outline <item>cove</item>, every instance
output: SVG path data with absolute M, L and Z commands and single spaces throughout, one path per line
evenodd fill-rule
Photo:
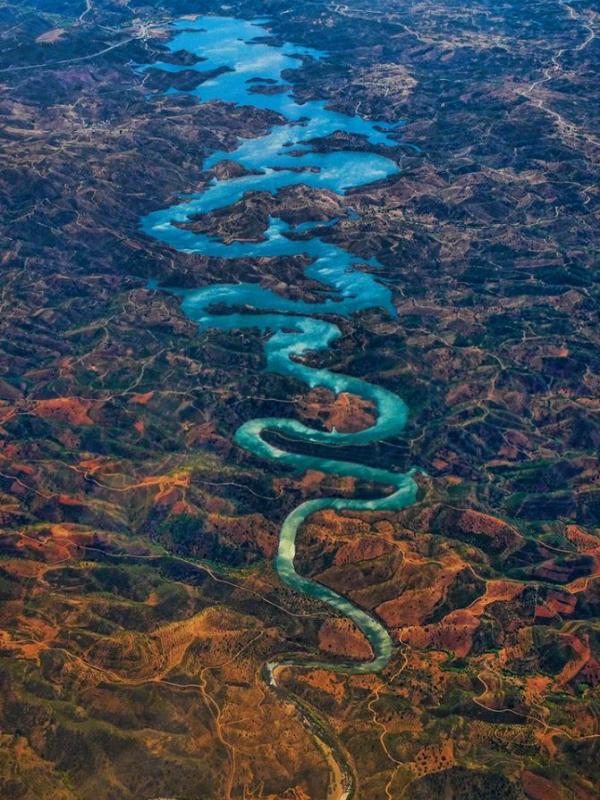
M 262 241 L 225 243 L 213 237 L 180 228 L 176 224 L 237 202 L 249 191 L 275 192 L 297 183 L 330 190 L 342 196 L 350 189 L 381 180 L 399 171 L 395 160 L 367 148 L 399 145 L 392 136 L 398 127 L 332 111 L 320 100 L 298 103 L 282 73 L 299 67 L 303 58 L 322 59 L 327 55 L 320 51 L 287 43 L 277 46 L 269 41 L 266 23 L 210 16 L 176 22 L 168 48 L 173 52 L 184 50 L 203 59 L 191 68 L 160 61 L 148 66 L 170 72 L 193 69 L 203 72 L 222 71 L 186 94 L 195 95 L 200 103 L 219 101 L 271 110 L 284 119 L 263 136 L 240 140 L 235 150 L 215 152 L 203 164 L 208 170 L 224 158 L 237 163 L 250 172 L 239 177 L 211 181 L 202 192 L 181 198 L 181 203 L 151 213 L 141 220 L 142 232 L 179 251 L 227 259 L 304 254 L 311 260 L 305 273 L 325 286 L 321 302 L 290 300 L 254 283 L 218 284 L 200 289 L 167 289 L 181 298 L 182 311 L 202 329 L 215 328 L 226 330 L 253 328 L 269 335 L 264 346 L 267 371 L 292 376 L 311 388 L 324 387 L 337 394 L 344 391 L 371 400 L 378 410 L 375 424 L 357 433 L 315 430 L 295 420 L 275 417 L 252 419 L 241 426 L 234 435 L 237 444 L 251 453 L 299 473 L 310 469 L 375 482 L 390 492 L 376 499 L 319 498 L 302 503 L 283 521 L 275 564 L 280 579 L 295 591 L 323 601 L 356 624 L 370 642 L 374 658 L 360 662 L 281 661 L 267 665 L 274 683 L 274 668 L 290 663 L 350 673 L 378 672 L 386 666 L 393 652 L 392 640 L 382 623 L 340 594 L 297 573 L 294 564 L 297 532 L 310 515 L 322 509 L 367 511 L 398 510 L 415 502 L 417 487 L 412 474 L 378 469 L 358 463 L 289 452 L 266 441 L 265 432 L 277 432 L 301 442 L 332 445 L 369 444 L 400 433 L 407 423 L 407 406 L 398 395 L 356 378 L 302 364 L 301 356 L 328 348 L 341 334 L 339 328 L 322 316 L 346 316 L 368 308 L 382 308 L 392 315 L 396 314 L 388 288 L 369 273 L 356 268 L 366 261 L 315 236 L 299 240 L 288 237 L 288 233 L 309 232 L 318 222 L 293 227 L 273 217 Z M 312 139 L 329 136 L 339 130 L 364 137 L 366 151 L 317 153 L 311 146 Z M 215 304 L 228 308 L 251 306 L 257 313 L 211 313 Z M 374 258 L 367 264 L 382 267 Z M 255 90 L 268 85 L 269 93 Z

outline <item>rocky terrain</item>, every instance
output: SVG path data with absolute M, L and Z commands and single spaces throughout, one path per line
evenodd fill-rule
M 186 225 L 229 241 L 260 241 L 273 214 L 293 224 L 318 219 L 320 237 L 382 264 L 381 277 L 393 291 L 397 319 L 376 310 L 336 321 L 344 337 L 309 361 L 386 387 L 405 399 L 411 410 L 405 436 L 373 446 L 345 448 L 343 458 L 395 470 L 421 467 L 419 502 L 400 513 L 321 512 L 310 519 L 298 539 L 298 569 L 370 610 L 389 629 L 397 648 L 382 674 L 347 676 L 323 669 L 281 668 L 278 690 L 269 687 L 264 665 L 277 656 L 311 654 L 327 660 L 369 658 L 369 643 L 346 620 L 282 587 L 272 567 L 281 519 L 304 498 L 380 492 L 351 478 L 286 473 L 241 451 L 232 439 L 237 426 L 254 416 L 291 416 L 324 430 L 357 431 L 372 424 L 376 410 L 359 396 L 330 394 L 263 371 L 262 336 L 253 331 L 197 333 L 173 297 L 147 283 L 193 287 L 235 280 L 258 282 L 289 297 L 313 299 L 323 287 L 305 277 L 303 256 L 227 261 L 177 253 L 140 233 L 140 217 L 208 184 L 202 158 L 279 123 L 271 112 L 219 102 L 201 105 L 186 92 L 211 76 L 187 56 L 165 50 L 169 22 L 187 14 L 225 11 L 207 0 L 73 0 L 10 2 L 0 2 L 0 242 L 2 312 L 0 319 L 0 588 L 1 594 L 0 797 L 10 800 L 138 800 L 172 796 L 184 800 L 318 800 L 334 798 L 330 752 L 342 754 L 362 800 L 491 797 L 524 800 L 593 800 L 600 780 L 600 389 L 598 229 L 598 13 L 591 1 L 419 2 L 290 3 L 285 0 L 231 0 L 229 16 L 269 18 L 273 38 L 327 50 L 326 60 L 300 63 L 290 76 L 297 99 L 325 99 L 334 109 L 404 124 L 385 153 L 400 163 L 400 174 L 340 197 L 300 185 L 271 196 L 260 192 Z M 341 133 L 313 143 L 318 150 L 363 149 L 362 139 Z M 187 70 L 171 75 L 137 66 L 171 58 Z M 298 711 L 302 705 L 318 710 L 326 744 Z M 235 167 L 225 160 L 213 169 L 222 176 Z

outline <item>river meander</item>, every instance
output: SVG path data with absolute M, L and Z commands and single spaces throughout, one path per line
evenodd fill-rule
M 356 624 L 370 642 L 375 657 L 369 661 L 340 663 L 300 662 L 305 666 L 317 666 L 356 674 L 383 670 L 392 653 L 392 641 L 382 623 L 338 593 L 297 573 L 294 566 L 296 534 L 307 517 L 321 509 L 392 510 L 403 508 L 415 501 L 417 487 L 412 476 L 355 463 L 284 451 L 265 440 L 262 435 L 269 430 L 298 441 L 339 446 L 372 443 L 400 433 L 407 421 L 407 408 L 402 399 L 387 390 L 352 377 L 306 366 L 297 357 L 327 348 L 341 333 L 336 325 L 320 317 L 333 314 L 342 316 L 377 307 L 395 315 L 389 289 L 369 273 L 355 268 L 366 261 L 317 237 L 292 240 L 285 233 L 311 230 L 311 222 L 294 228 L 273 217 L 262 242 L 226 242 L 175 225 L 236 202 L 250 191 L 276 191 L 297 183 L 327 189 L 340 194 L 399 172 L 395 160 L 368 150 L 368 144 L 398 146 L 389 123 L 369 121 L 327 109 L 325 101 L 297 102 L 282 72 L 299 67 L 301 58 L 322 59 L 324 52 L 287 43 L 277 47 L 263 40 L 270 35 L 263 23 L 210 16 L 176 22 L 168 46 L 172 52 L 183 50 L 203 58 L 194 67 L 158 62 L 151 67 L 171 72 L 193 69 L 203 72 L 227 68 L 186 94 L 193 94 L 203 103 L 215 100 L 272 110 L 286 119 L 263 136 L 239 140 L 236 150 L 213 153 L 204 163 L 207 170 L 225 158 L 243 166 L 250 174 L 223 180 L 213 179 L 202 192 L 182 198 L 180 203 L 147 215 L 142 221 L 143 232 L 180 251 L 228 259 L 305 254 L 312 260 L 305 273 L 328 287 L 321 302 L 306 302 L 288 299 L 255 283 L 219 284 L 200 289 L 169 290 L 181 297 L 182 311 L 202 329 L 257 329 L 269 334 L 265 344 L 266 370 L 292 376 L 310 387 L 324 387 L 336 393 L 348 392 L 375 402 L 378 420 L 369 428 L 353 434 L 315 430 L 295 420 L 275 417 L 251 419 L 236 430 L 235 441 L 249 452 L 298 472 L 313 470 L 375 482 L 393 491 L 378 499 L 319 498 L 302 503 L 283 521 L 275 567 L 282 581 L 296 591 L 323 601 Z M 357 134 L 365 138 L 366 151 L 314 152 L 310 141 L 340 131 Z M 222 307 L 251 306 L 257 313 L 210 313 L 217 302 Z M 277 92 L 254 91 L 259 86 L 279 87 Z M 370 266 L 381 266 L 372 258 Z

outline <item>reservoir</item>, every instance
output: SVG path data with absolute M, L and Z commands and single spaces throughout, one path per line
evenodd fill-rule
M 257 456 L 281 464 L 282 470 L 301 473 L 309 469 L 381 484 L 390 493 L 377 499 L 319 498 L 302 503 L 290 513 L 281 526 L 276 568 L 282 581 L 297 592 L 325 602 L 356 625 L 371 643 L 374 659 L 336 664 L 302 661 L 297 664 L 354 673 L 376 672 L 384 668 L 392 655 L 392 641 L 384 625 L 342 595 L 297 573 L 294 566 L 296 535 L 308 516 L 323 509 L 366 511 L 397 510 L 413 503 L 418 489 L 411 473 L 393 472 L 356 463 L 285 451 L 267 442 L 264 432 L 278 432 L 295 441 L 338 446 L 371 443 L 400 434 L 407 422 L 407 406 L 400 397 L 376 385 L 324 369 L 308 367 L 299 360 L 302 355 L 324 350 L 341 335 L 337 326 L 322 316 L 346 316 L 370 308 L 382 308 L 392 316 L 396 314 L 389 290 L 371 273 L 356 268 L 366 261 L 316 236 L 295 240 L 286 234 L 302 232 L 304 236 L 321 223 L 305 223 L 295 228 L 273 217 L 262 241 L 226 243 L 208 235 L 177 227 L 193 218 L 238 202 L 247 192 L 271 192 L 299 184 L 330 190 L 343 196 L 348 190 L 386 178 L 399 171 L 395 161 L 368 148 L 397 147 L 397 127 L 328 110 L 326 101 L 297 102 L 284 72 L 299 68 L 302 58 L 323 59 L 324 52 L 291 44 L 271 44 L 265 23 L 210 16 L 176 22 L 168 48 L 174 52 L 183 50 L 202 59 L 193 68 L 160 61 L 148 66 L 170 72 L 195 69 L 202 73 L 221 71 L 189 92 L 201 103 L 217 101 L 271 110 L 284 118 L 264 136 L 240 140 L 233 151 L 214 152 L 203 164 L 207 170 L 226 158 L 244 168 L 242 176 L 221 180 L 213 179 L 203 191 L 183 198 L 173 206 L 152 212 L 140 222 L 144 233 L 179 251 L 227 259 L 305 254 L 311 261 L 305 273 L 326 288 L 319 303 L 288 299 L 255 283 L 221 283 L 198 289 L 167 289 L 181 298 L 182 311 L 202 329 L 257 329 L 269 335 L 264 346 L 267 371 L 292 376 L 311 388 L 324 387 L 337 394 L 344 391 L 372 401 L 378 410 L 375 424 L 357 433 L 315 430 L 293 419 L 270 417 L 249 420 L 235 432 L 236 444 Z M 339 130 L 364 137 L 366 151 L 315 152 L 310 141 L 331 135 Z M 221 308 L 251 306 L 257 313 L 211 313 L 217 303 Z M 374 258 L 367 264 L 381 267 Z M 256 90 L 268 86 L 269 92 Z

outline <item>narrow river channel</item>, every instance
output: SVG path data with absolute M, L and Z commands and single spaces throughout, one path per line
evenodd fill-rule
M 386 390 L 352 377 L 304 365 L 297 357 L 328 348 L 341 333 L 336 325 L 320 317 L 335 314 L 343 317 L 375 306 L 395 315 L 389 289 L 372 274 L 355 268 L 366 261 L 315 236 L 294 240 L 285 234 L 310 231 L 318 222 L 293 227 L 273 217 L 263 241 L 227 243 L 176 225 L 238 201 L 248 192 L 265 191 L 272 193 L 297 183 L 327 189 L 340 194 L 398 172 L 396 161 L 375 152 L 356 151 L 313 152 L 310 141 L 341 131 L 363 136 L 368 144 L 398 146 L 389 123 L 375 122 L 329 110 L 325 101 L 297 102 L 282 72 L 299 67 L 301 57 L 324 58 L 323 52 L 287 43 L 276 47 L 264 41 L 270 32 L 259 22 L 210 16 L 175 22 L 169 48 L 174 52 L 183 50 L 203 58 L 195 67 L 202 72 L 227 68 L 190 92 L 202 103 L 217 100 L 275 111 L 288 123 L 274 126 L 265 136 L 239 140 L 236 150 L 213 153 L 204 163 L 207 170 L 225 158 L 245 168 L 243 176 L 213 181 L 200 193 L 186 197 L 178 204 L 149 214 L 141 222 L 143 232 L 180 251 L 228 259 L 305 254 L 312 260 L 305 273 L 329 288 L 319 303 L 290 300 L 254 283 L 218 284 L 200 289 L 168 289 L 181 298 L 182 311 L 202 329 L 258 329 L 269 335 L 265 342 L 266 370 L 293 377 L 311 387 L 324 387 L 336 393 L 347 392 L 372 401 L 378 410 L 375 424 L 355 434 L 315 430 L 295 420 L 275 417 L 251 419 L 236 431 L 236 442 L 251 453 L 300 472 L 310 469 L 341 476 L 351 476 L 393 488 L 391 493 L 376 499 L 319 498 L 302 503 L 288 515 L 281 528 L 276 567 L 281 580 L 299 593 L 322 600 L 358 626 L 370 643 L 375 657 L 367 661 L 336 663 L 305 661 L 292 663 L 350 673 L 378 672 L 386 666 L 392 654 L 392 641 L 382 623 L 343 596 L 321 584 L 298 575 L 294 565 L 296 536 L 306 518 L 321 509 L 398 510 L 415 501 L 417 486 L 412 476 L 355 463 L 284 451 L 264 440 L 264 432 L 277 432 L 299 442 L 340 446 L 372 443 L 399 434 L 407 422 L 407 407 L 401 398 Z M 352 795 L 351 777 L 338 755 L 328 797 L 342 800 Z M 335 749 L 308 709 L 298 706 L 330 761 Z M 252 306 L 258 313 L 213 314 L 210 309 L 218 303 L 222 307 Z M 151 67 L 172 72 L 191 68 L 158 61 Z M 277 671 L 287 662 L 268 663 L 268 677 L 275 687 Z M 280 88 L 265 93 L 252 90 L 261 85 Z M 370 266 L 381 266 L 372 258 Z

